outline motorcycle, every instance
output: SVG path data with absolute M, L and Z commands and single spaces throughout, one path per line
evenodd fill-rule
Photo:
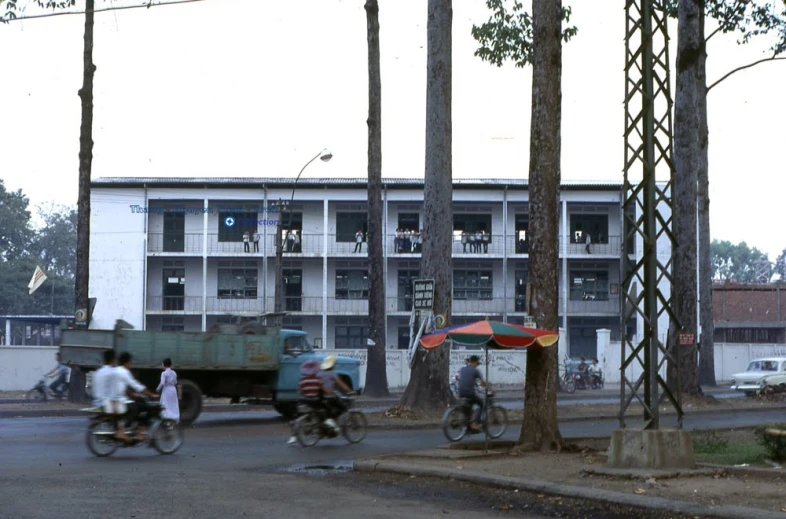
M 32 401 L 38 401 L 45 402 L 49 399 L 54 398 L 59 400 L 62 399 L 68 399 L 69 393 L 68 383 L 64 384 L 63 389 L 60 394 L 55 393 L 49 386 L 47 383 L 47 378 L 44 377 L 31 389 L 26 393 L 26 399 Z
M 346 397 L 340 397 L 346 409 L 336 421 L 339 427 L 339 431 L 325 424 L 325 410 L 322 402 L 310 402 L 304 401 L 298 404 L 298 412 L 300 416 L 293 422 L 293 433 L 300 445 L 304 447 L 314 446 L 321 438 L 336 438 L 339 433 L 351 444 L 359 443 L 366 437 L 367 420 L 365 414 L 358 410 L 352 409 L 352 400 Z
M 445 413 L 442 420 L 443 432 L 447 439 L 452 442 L 460 441 L 470 430 L 473 412 L 473 405 L 463 398 L 460 404 L 448 409 Z M 489 392 L 488 397 L 481 414 L 481 421 L 482 429 L 487 433 L 489 438 L 495 439 L 501 437 L 507 430 L 508 422 L 506 410 L 502 407 L 494 405 L 494 392 Z
M 124 431 L 132 440 L 128 442 L 115 437 L 117 423 L 126 422 L 125 415 L 115 415 L 105 413 L 103 407 L 94 407 L 83 410 L 91 414 L 86 433 L 86 441 L 88 449 L 97 456 L 104 457 L 111 455 L 120 447 L 131 447 L 143 445 L 154 448 L 161 454 L 173 454 L 181 447 L 184 439 L 184 434 L 178 423 L 174 420 L 160 417 L 164 406 L 158 403 L 148 403 L 147 417 L 149 425 L 143 440 L 137 439 L 138 423 L 123 423 Z

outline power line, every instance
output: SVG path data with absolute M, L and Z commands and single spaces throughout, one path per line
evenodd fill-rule
M 181 4 L 201 2 L 206 0 L 171 0 L 173 1 L 154 3 L 150 2 L 145 4 L 129 6 L 117 6 L 95 9 L 93 11 L 94 13 L 141 8 L 146 8 Z M 65 12 L 57 12 L 35 15 L 19 16 L 15 16 L 8 18 L 0 18 L 0 22 L 5 23 L 24 20 L 70 15 L 77 15 L 86 14 L 86 11 L 69 11 Z

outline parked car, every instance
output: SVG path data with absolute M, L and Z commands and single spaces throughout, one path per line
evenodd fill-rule
M 742 391 L 748 396 L 752 396 L 758 392 L 769 389 L 778 392 L 786 391 L 786 357 L 772 357 L 751 361 L 748 367 L 747 371 L 733 375 L 732 380 L 731 389 Z

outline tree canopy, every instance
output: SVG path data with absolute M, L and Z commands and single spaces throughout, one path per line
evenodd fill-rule
M 754 247 L 750 247 L 745 241 L 736 244 L 726 241 L 713 240 L 710 247 L 711 251 L 713 274 L 713 279 L 725 281 L 732 281 L 740 283 L 765 283 L 770 281 L 771 264 L 767 254 Z
M 51 311 L 56 314 L 72 314 L 74 306 L 74 281 L 76 250 L 76 211 L 72 208 L 52 205 L 37 211 L 43 223 L 39 228 L 34 228 L 27 198 L 21 191 L 11 192 L 6 189 L 4 182 L 0 178 L 0 315 L 15 314 L 45 314 Z M 48 279 L 34 294 L 28 295 L 28 284 L 37 265 L 46 272 Z M 54 285 L 54 299 L 51 293 Z

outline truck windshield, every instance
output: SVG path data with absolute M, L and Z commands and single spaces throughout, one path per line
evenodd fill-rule
M 306 352 L 311 352 L 313 349 L 311 345 L 308 341 L 306 336 L 291 336 L 286 339 L 290 350 L 297 353 Z

